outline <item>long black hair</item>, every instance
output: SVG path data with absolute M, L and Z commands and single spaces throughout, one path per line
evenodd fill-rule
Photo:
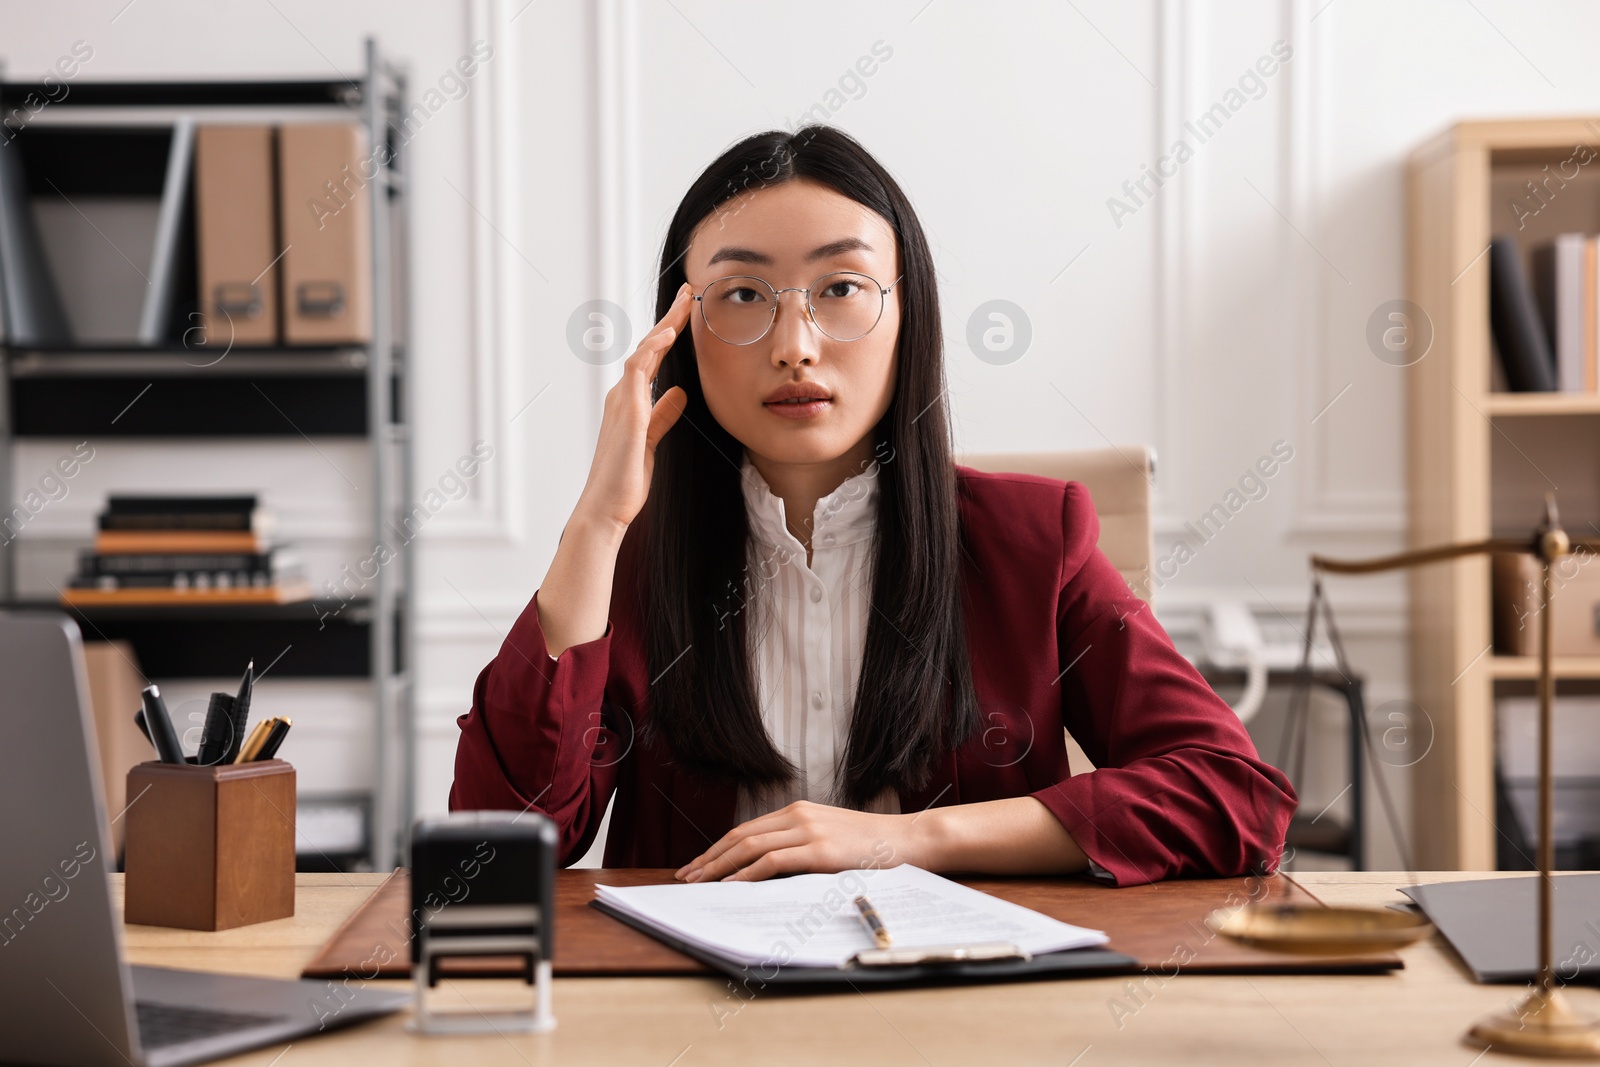
M 922 788 L 942 756 L 969 737 L 980 723 L 963 622 L 960 531 L 951 433 L 946 414 L 941 323 L 933 262 L 923 230 L 907 197 L 886 170 L 854 139 L 830 125 L 808 125 L 791 132 L 773 130 L 741 140 L 710 165 L 687 190 L 668 228 L 661 255 L 655 316 L 664 316 L 685 279 L 684 260 L 695 227 L 735 196 L 802 177 L 818 182 L 878 213 L 896 232 L 903 278 L 897 290 L 902 302 L 893 400 L 873 432 L 879 489 L 870 612 L 842 776 L 841 801 L 860 808 L 887 786 Z M 797 770 L 774 746 L 762 722 L 746 639 L 747 603 L 761 577 L 747 573 L 748 523 L 740 480 L 743 446 L 711 416 L 702 391 L 691 332 L 685 329 L 662 362 L 654 388 L 656 398 L 676 384 L 688 394 L 682 423 L 662 439 L 655 457 L 640 571 L 651 687 L 645 738 L 665 740 L 683 764 L 748 785 L 790 780 Z

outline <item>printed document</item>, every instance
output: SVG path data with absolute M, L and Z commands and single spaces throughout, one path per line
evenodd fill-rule
M 890 934 L 893 948 L 915 948 L 1006 941 L 1034 955 L 1104 944 L 1108 939 L 1102 931 L 1071 925 L 907 864 L 890 868 L 860 869 L 830 874 L 809 874 L 749 882 L 714 882 L 627 887 L 596 886 L 599 900 L 669 938 L 687 942 L 742 966 L 842 967 L 856 952 L 876 947 L 853 902 L 857 895 L 867 896 Z

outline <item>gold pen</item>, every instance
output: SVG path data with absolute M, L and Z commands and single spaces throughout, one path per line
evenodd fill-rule
M 864 894 L 854 898 L 854 903 L 864 924 L 872 935 L 877 949 L 886 949 L 890 947 L 891 941 L 890 935 L 877 912 L 869 900 Z
M 271 728 L 274 720 L 270 719 L 259 720 L 251 731 L 235 758 L 234 763 L 242 763 L 249 762 L 264 741 Z

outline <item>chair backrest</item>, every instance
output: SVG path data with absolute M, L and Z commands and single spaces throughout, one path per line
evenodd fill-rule
M 1151 516 L 1151 490 L 1155 465 L 1154 450 L 1145 445 L 1076 452 L 970 454 L 956 457 L 959 464 L 990 472 L 1024 473 L 1081 482 L 1089 491 L 1101 525 L 1098 545 L 1138 596 L 1153 605 L 1152 567 L 1153 561 L 1153 538 Z
M 1153 540 L 1150 499 L 1155 466 L 1154 450 L 1144 445 L 1073 452 L 957 455 L 957 463 L 988 472 L 1024 473 L 1081 482 L 1089 491 L 1101 524 L 1098 546 L 1123 576 L 1133 591 L 1153 607 L 1151 572 L 1153 560 Z M 1068 731 L 1065 735 L 1070 773 L 1081 774 L 1095 767 Z

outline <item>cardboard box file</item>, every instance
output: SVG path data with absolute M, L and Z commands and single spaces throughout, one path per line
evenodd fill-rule
M 279 131 L 280 225 L 285 252 L 283 260 L 284 342 L 293 345 L 326 345 L 367 343 L 372 337 L 372 273 L 371 220 L 374 177 L 379 168 L 368 147 L 363 127 L 352 124 L 283 125 Z
M 198 302 L 207 345 L 219 356 L 231 345 L 276 345 L 279 340 L 278 257 L 282 247 L 277 238 L 275 132 L 271 125 L 246 126 L 203 126 L 197 129 L 195 151 L 195 191 L 198 256 Z
M 1497 554 L 1492 557 L 1494 646 L 1497 654 L 1537 656 L 1539 648 L 1539 613 L 1543 598 L 1541 564 L 1530 554 Z M 1588 553 L 1567 557 L 1553 565 L 1552 654 L 1558 656 L 1600 656 L 1600 557 Z

